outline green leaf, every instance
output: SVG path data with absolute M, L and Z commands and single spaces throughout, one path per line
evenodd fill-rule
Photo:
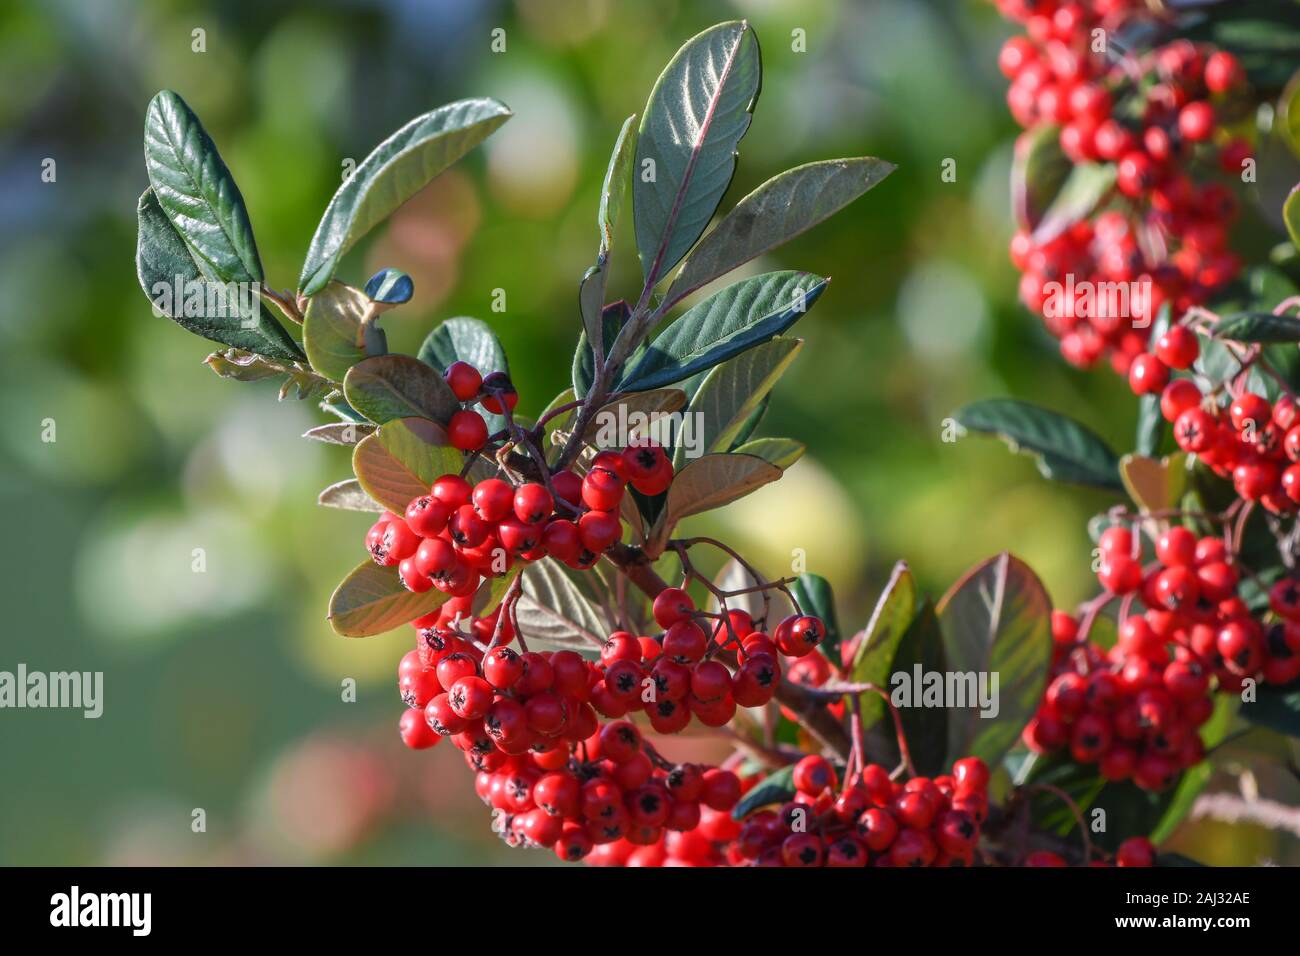
M 503 104 L 487 97 L 454 102 L 412 119 L 373 150 L 333 196 L 312 239 L 298 284 L 301 292 L 312 296 L 326 287 L 342 257 L 353 244 L 504 123 L 512 114 Z
M 657 284 L 694 244 L 714 214 L 734 174 L 737 145 L 748 129 L 761 82 L 761 57 L 756 36 L 745 22 L 732 21 L 716 25 L 691 38 L 675 55 L 657 81 L 642 117 L 637 141 L 633 203 L 638 251 L 647 287 Z
M 743 796 L 733 809 L 732 815 L 735 820 L 741 820 L 756 810 L 775 804 L 785 803 L 793 798 L 796 792 L 793 780 L 794 764 L 773 771 Z
M 485 377 L 495 371 L 509 373 L 507 358 L 499 340 L 487 323 L 472 317 L 456 317 L 443 321 L 428 334 L 418 352 L 419 359 L 441 372 L 456 361 L 463 361 L 477 369 Z M 491 434 L 505 427 L 505 420 L 503 416 L 480 409 Z
M 1076 223 L 1092 214 L 1107 195 L 1115 183 L 1117 166 L 1113 163 L 1088 163 L 1074 165 L 1047 207 L 1033 233 L 1034 244 L 1046 243 L 1056 238 Z
M 872 157 L 861 157 L 814 162 L 785 171 L 770 179 L 741 200 L 691 252 L 666 294 L 663 310 L 700 287 L 780 245 L 825 220 L 876 185 L 895 169 L 894 164 Z
M 931 777 L 947 769 L 948 710 L 941 706 L 900 706 L 898 710 L 914 765 L 919 774 Z M 894 674 L 905 674 L 912 680 L 918 667 L 925 673 L 944 673 L 950 668 L 945 660 L 943 639 L 933 603 L 927 598 L 921 605 L 900 641 L 889 670 Z M 878 695 L 863 696 L 864 707 L 870 698 Z M 893 727 L 891 723 L 888 736 L 893 736 Z
M 1300 342 L 1300 320 L 1286 315 L 1277 315 L 1270 313 L 1251 312 L 1224 316 L 1213 328 L 1213 338 L 1246 343 L 1291 343 Z
M 398 514 L 402 513 L 411 499 L 428 493 L 433 481 L 444 474 L 459 473 L 464 459 L 459 451 L 447 445 L 446 434 L 438 424 L 424 418 L 403 418 L 392 420 L 381 425 L 377 432 L 362 439 L 353 450 L 353 470 L 362 487 L 376 501 Z
M 444 425 L 460 407 L 455 395 L 440 375 L 423 362 L 410 356 L 391 354 L 364 359 L 349 369 L 343 383 L 345 396 L 353 407 L 377 424 L 400 418 L 415 417 L 430 419 Z
M 1055 198 L 1065 185 L 1075 166 L 1059 146 L 1059 126 L 1044 124 L 1020 135 L 1016 141 L 1011 177 L 1012 202 L 1017 219 L 1022 226 L 1032 231 L 1039 226 Z
M 887 689 L 892 665 L 900 644 L 916 616 L 918 595 L 916 585 L 906 561 L 899 561 L 894 566 L 889 580 L 878 601 L 865 630 L 853 638 L 850 662 L 850 681 L 857 683 L 868 682 Z M 864 727 L 869 727 L 882 717 L 886 710 L 884 702 L 876 693 L 862 694 L 861 707 Z
M 948 755 L 951 761 L 972 754 L 995 766 L 1016 741 L 1037 708 L 1047 683 L 1052 651 L 1050 598 L 1036 574 L 1025 563 L 1005 552 L 977 566 L 954 585 L 938 604 L 937 611 L 943 635 L 947 671 L 964 673 L 979 681 L 987 680 L 996 714 L 985 714 L 972 693 L 965 707 L 950 707 L 948 729 Z
M 224 281 L 261 282 L 263 272 L 244 201 L 230 173 L 196 115 L 176 92 L 165 90 L 157 94 L 149 104 L 145 125 L 145 160 L 150 182 L 159 204 L 197 259 L 206 264 L 212 275 Z
M 520 627 L 530 644 L 539 642 L 554 646 L 569 646 L 582 645 L 592 649 L 604 641 L 611 629 L 603 612 L 582 593 L 559 564 L 549 557 L 528 565 L 523 572 L 520 598 L 515 608 Z
M 825 636 L 820 646 L 823 653 L 833 662 L 839 663 L 838 653 L 841 641 L 841 633 L 832 590 L 829 582 L 822 576 L 805 572 L 799 575 L 791 587 L 803 613 L 814 615 L 821 619 L 825 627 Z
M 572 367 L 572 381 L 576 395 L 586 396 L 594 382 L 595 376 L 594 356 L 585 326 L 580 336 Z M 606 354 L 629 314 L 626 302 L 620 301 L 603 308 L 601 312 L 602 323 L 602 339 Z M 580 303 L 583 310 L 584 326 L 587 321 L 586 305 Z M 580 288 L 580 299 L 583 292 Z
M 770 437 L 752 440 L 731 449 L 734 453 L 752 455 L 763 459 L 783 470 L 787 469 L 802 457 L 806 449 L 802 443 L 786 438 Z
M 625 372 L 618 386 L 619 390 L 636 391 L 673 383 L 712 367 L 784 332 L 814 304 L 829 280 L 805 272 L 782 271 L 746 278 L 720 291 L 689 310 L 673 322 L 654 339 L 640 359 Z
M 771 401 L 770 391 L 759 403 L 749 417 L 742 425 L 732 442 L 732 447 L 727 451 L 736 451 L 743 444 L 749 441 L 764 417 Z M 690 391 L 690 397 L 693 398 L 698 386 Z
M 1011 399 L 992 399 L 971 404 L 954 413 L 955 420 L 966 430 L 996 435 L 1006 441 L 1013 451 L 1023 451 L 1036 456 L 1040 473 L 1050 479 L 1123 491 L 1118 470 L 1118 458 L 1099 436 L 1079 423 L 1063 415 L 1030 403 Z
M 362 637 L 375 635 L 394 629 L 434 610 L 448 599 L 449 595 L 435 588 L 421 594 L 411 593 L 402 585 L 396 567 L 381 567 L 367 560 L 354 569 L 337 587 L 330 599 L 328 617 L 334 632 L 347 637 Z
M 319 493 L 317 503 L 324 507 L 363 512 L 384 512 L 384 506 L 369 496 L 356 479 L 348 479 L 329 486 Z
M 599 247 L 599 263 L 601 267 L 607 265 L 613 240 L 613 231 L 620 217 L 629 182 L 637 137 L 636 118 L 635 113 L 624 122 L 615 143 L 602 186 L 598 213 Z
M 720 507 L 745 496 L 763 485 L 779 479 L 782 473 L 780 469 L 758 457 L 738 454 L 707 454 L 689 462 L 675 477 L 669 488 L 657 539 L 662 543 L 676 524 L 686 517 Z
M 1240 708 L 1240 715 L 1252 724 L 1269 728 L 1285 735 L 1300 738 L 1300 680 L 1281 687 L 1263 685 L 1257 689 L 1257 698 L 1254 702 L 1243 701 Z
M 137 208 L 138 228 L 136 262 L 138 282 L 157 311 L 193 333 L 231 347 L 282 361 L 299 361 L 304 357 L 301 349 L 259 300 L 249 308 L 237 286 L 229 286 L 208 275 L 206 262 L 202 268 L 163 210 L 153 190 L 149 187 L 140 197 Z
M 754 412 L 795 358 L 802 346 L 802 340 L 790 338 L 777 338 L 757 346 L 714 368 L 707 375 L 688 406 L 687 413 L 695 431 L 693 438 L 704 453 L 726 451 Z M 674 456 L 674 467 L 680 469 L 686 463 L 687 447 L 679 443 Z
M 362 290 L 335 280 L 308 300 L 303 327 L 303 344 L 310 363 L 319 373 L 336 382 L 342 382 L 351 367 L 366 358 L 365 350 L 356 343 L 361 325 L 371 302 Z

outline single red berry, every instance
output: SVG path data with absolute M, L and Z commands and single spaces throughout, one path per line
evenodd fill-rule
M 448 439 L 453 447 L 463 451 L 476 451 L 485 445 L 489 436 L 487 426 L 482 417 L 475 410 L 459 410 L 452 415 L 447 427 Z
M 829 788 L 833 790 L 838 786 L 837 776 L 833 768 L 827 760 L 819 755 L 810 755 L 804 757 L 795 764 L 792 780 L 797 791 L 815 797 Z
M 435 745 L 441 740 L 441 736 L 432 729 L 425 719 L 423 709 L 406 709 L 399 719 L 399 733 L 404 744 L 411 749 L 427 749 Z
M 406 589 L 414 593 L 423 593 L 431 589 L 434 583 L 429 576 L 419 571 L 415 557 L 408 557 L 399 562 L 398 571 L 401 582 Z
M 510 690 L 523 675 L 524 665 L 519 655 L 510 647 L 497 647 L 484 657 L 483 664 L 484 677 L 497 690 Z
M 1178 115 L 1178 128 L 1181 135 L 1190 142 L 1201 142 L 1209 139 L 1214 131 L 1215 119 L 1213 107 L 1207 101 L 1196 101 L 1183 106 Z
M 594 554 L 601 554 L 618 541 L 622 530 L 619 516 L 616 511 L 591 510 L 582 515 L 577 522 L 579 540 L 583 548 Z
M 472 491 L 472 486 L 465 478 L 454 474 L 446 474 L 435 480 L 431 490 L 432 495 L 444 504 L 451 512 L 465 504 L 469 503 Z
M 679 621 L 667 629 L 662 644 L 662 652 L 665 657 L 683 663 L 693 663 L 701 660 L 708 649 L 708 636 L 692 618 Z
M 506 407 L 512 410 L 516 407 L 518 400 L 518 395 L 508 375 L 500 371 L 494 371 L 482 379 L 481 391 L 486 394 L 482 401 L 482 405 L 487 411 L 497 414 L 503 414 Z M 500 393 L 500 398 L 494 393 Z
M 414 498 L 408 505 L 405 512 L 405 517 L 408 527 L 418 535 L 424 538 L 432 538 L 441 532 L 446 525 L 451 509 L 431 494 Z
M 653 601 L 652 613 L 659 626 L 666 629 L 683 620 L 689 620 L 696 609 L 696 605 L 689 593 L 682 589 L 670 587 L 660 591 Z
M 1196 334 L 1184 326 L 1172 326 L 1158 338 L 1155 350 L 1156 356 L 1168 367 L 1181 370 L 1189 368 L 1199 355 L 1199 344 Z
M 624 485 L 621 479 L 612 472 L 602 468 L 590 470 L 583 479 L 581 492 L 582 502 L 589 508 L 599 511 L 612 511 L 617 509 L 624 493 Z
M 1134 837 L 1124 840 L 1120 845 L 1116 854 L 1116 865 L 1122 867 L 1150 867 L 1154 865 L 1155 855 L 1155 849 L 1150 840 L 1144 837 Z
M 570 562 L 577 557 L 582 548 L 578 527 L 575 523 L 567 519 L 557 518 L 547 522 L 542 532 L 541 543 L 547 554 L 559 561 Z
M 538 524 L 551 515 L 554 507 L 553 497 L 543 484 L 527 483 L 518 488 L 514 495 L 513 506 L 515 515 L 522 521 L 529 524 Z
M 1155 355 L 1148 353 L 1142 353 L 1133 360 L 1129 368 L 1128 376 L 1130 388 L 1135 394 L 1143 395 L 1161 392 L 1169 382 L 1169 368 Z
M 444 379 L 447 383 L 458 400 L 463 402 L 473 400 L 478 394 L 483 380 L 478 370 L 468 363 L 461 361 L 457 361 L 449 365 L 444 373 Z

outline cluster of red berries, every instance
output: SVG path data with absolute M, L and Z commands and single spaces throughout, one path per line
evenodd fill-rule
M 912 778 L 902 784 L 892 780 L 885 768 L 869 763 L 841 789 L 835 768 L 821 755 L 803 757 L 793 768 L 794 799 L 775 810 L 761 810 L 748 816 L 736 838 L 735 855 L 752 865 L 798 867 L 868 867 L 972 866 L 981 825 L 988 815 L 987 785 L 990 771 L 982 760 L 973 756 L 956 761 L 951 775 Z
M 386 511 L 366 534 L 366 547 L 377 564 L 396 567 L 405 587 L 420 594 L 434 587 L 457 597 L 474 593 L 482 578 L 504 575 L 517 560 L 528 562 L 549 556 L 575 569 L 590 569 L 604 552 L 621 539 L 620 505 L 627 485 L 657 495 L 672 481 L 673 467 L 662 449 L 651 444 L 598 453 L 584 477 L 564 468 L 550 475 L 549 486 L 532 481 L 515 486 L 499 478 L 487 478 L 473 485 L 460 475 L 446 474 L 435 480 L 429 493 L 412 499 L 402 517 Z
M 1053 676 L 1038 711 L 1022 733 L 1030 749 L 1044 753 L 1068 747 L 1072 759 L 1079 764 L 1097 764 L 1102 777 L 1110 781 L 1130 780 L 1146 790 L 1162 791 L 1205 755 L 1198 730 L 1213 714 L 1212 689 L 1239 693 L 1247 679 L 1284 684 L 1300 676 L 1300 585 L 1288 579 L 1275 585 L 1269 597 L 1281 622 L 1263 626 L 1237 592 L 1238 574 L 1221 537 L 1199 537 L 1179 525 L 1160 533 L 1155 543 L 1156 561 L 1144 569 L 1135 549 L 1140 544 L 1128 527 L 1113 526 L 1101 535 L 1098 578 L 1110 594 L 1136 597 L 1146 609 L 1121 619 L 1117 643 L 1107 651 L 1083 633 L 1077 618 L 1055 611 L 1051 622 L 1054 641 Z
M 403 657 L 398 669 L 399 692 L 408 707 L 398 725 L 403 741 L 412 749 L 428 749 L 448 736 L 477 774 L 476 791 L 498 814 L 498 831 L 509 844 L 552 848 L 564 860 L 582 860 L 597 846 L 620 842 L 671 857 L 680 843 L 678 835 L 700 830 L 710 846 L 741 791 L 739 779 L 731 771 L 692 765 L 668 766 L 643 743 L 638 728 L 628 720 L 601 721 L 594 703 L 609 703 L 604 690 L 606 669 L 572 651 L 518 653 L 502 643 L 484 653 L 471 638 L 454 629 L 454 616 L 468 610 L 462 605 L 449 612 L 444 608 L 417 622 L 418 646 Z M 491 638 L 498 612 L 472 621 L 473 639 Z
M 506 372 L 495 371 L 484 377 L 473 365 L 457 360 L 444 371 L 444 378 L 454 395 L 465 406 L 452 415 L 447 426 L 448 440 L 452 446 L 463 451 L 476 451 L 484 447 L 490 438 L 486 422 L 474 405 L 480 405 L 489 413 L 504 414 L 517 406 L 518 396 Z
M 1129 0 L 997 0 L 1003 14 L 1024 24 L 1027 32 L 1006 41 L 998 65 L 1011 82 L 1007 97 L 1013 117 L 1026 129 L 1058 128 L 1061 150 L 1073 164 L 1115 163 L 1115 195 L 1103 198 L 1097 214 L 1050 235 L 1023 229 L 1012 238 L 1010 257 L 1021 273 L 1020 297 L 1058 339 L 1065 360 L 1085 368 L 1106 355 L 1122 376 L 1147 345 L 1151 320 L 1165 301 L 1178 314 L 1205 301 L 1234 278 L 1241 264 L 1227 248 L 1227 231 L 1236 210 L 1236 198 L 1223 183 L 1197 181 L 1190 172 L 1212 158 L 1226 174 L 1240 176 L 1251 151 L 1248 142 L 1219 135 L 1217 111 L 1244 87 L 1244 74 L 1234 55 L 1179 39 L 1141 56 L 1110 56 L 1096 49 L 1096 34 L 1112 35 L 1134 17 L 1147 15 L 1146 4 Z M 1138 294 L 1108 295 L 1121 283 Z
M 1207 400 L 1193 380 L 1181 377 L 1163 385 L 1160 399 L 1162 415 L 1173 424 L 1174 439 L 1181 449 L 1195 456 L 1218 475 L 1231 480 L 1238 496 L 1276 514 L 1291 514 L 1300 509 L 1300 411 L 1295 400 L 1286 394 L 1273 401 L 1244 389 L 1224 407 Z M 1168 362 L 1172 356 L 1159 348 L 1153 359 Z M 1182 330 L 1176 326 L 1170 333 Z
M 518 652 L 508 645 L 515 638 L 508 615 L 499 607 L 489 615 L 472 617 L 472 597 L 461 594 L 417 622 L 417 647 L 403 657 L 398 669 L 399 691 L 407 707 L 398 724 L 403 741 L 412 749 L 427 749 L 449 736 L 478 774 L 479 793 L 503 817 L 499 830 L 508 843 L 553 847 L 563 859 L 583 859 L 595 846 L 620 845 L 597 856 L 598 863 L 637 853 L 637 865 L 725 863 L 717 849 L 733 826 L 726 815 L 741 794 L 738 779 L 728 771 L 690 766 L 668 767 L 642 741 L 636 725 L 622 718 L 639 709 L 657 733 L 672 734 L 684 730 L 693 717 L 708 726 L 722 726 L 734 716 L 737 706 L 756 707 L 771 701 L 779 681 L 778 658 L 810 656 L 825 631 L 819 618 L 795 613 L 780 622 L 771 637 L 755 629 L 750 615 L 738 610 L 714 621 L 699 612 L 687 591 L 669 587 L 655 599 L 652 615 L 665 632 L 655 637 L 616 632 L 604 643 L 599 660 L 587 660 L 574 651 Z M 711 622 L 711 635 L 696 618 Z M 734 671 L 714 656 L 733 661 Z M 459 629 L 468 620 L 469 634 Z

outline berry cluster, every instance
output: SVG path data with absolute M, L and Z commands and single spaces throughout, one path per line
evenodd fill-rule
M 673 466 L 662 449 L 650 444 L 597 453 L 584 477 L 564 468 L 549 475 L 549 485 L 529 481 L 516 486 L 495 476 L 472 485 L 463 477 L 447 473 L 434 481 L 430 493 L 412 499 L 402 517 L 387 511 L 366 533 L 366 548 L 378 565 L 396 565 L 405 588 L 420 594 L 434 587 L 455 596 L 473 595 L 483 578 L 506 574 L 517 559 L 528 562 L 549 556 L 575 569 L 589 569 L 622 535 L 619 509 L 627 484 L 646 494 L 659 494 L 672 482 Z
M 1071 758 L 1081 764 L 1096 764 L 1105 780 L 1130 780 L 1146 790 L 1162 791 L 1205 755 L 1198 729 L 1213 713 L 1212 687 L 1224 692 L 1240 692 L 1246 679 L 1285 684 L 1300 675 L 1300 585 L 1288 580 L 1275 584 L 1269 598 L 1281 622 L 1262 626 L 1237 592 L 1238 573 L 1221 537 L 1199 537 L 1180 525 L 1168 528 L 1155 541 L 1156 561 L 1144 569 L 1135 549 L 1140 543 L 1129 528 L 1115 525 L 1101 535 L 1098 578 L 1109 594 L 1139 600 L 1146 610 L 1121 618 L 1117 643 L 1107 651 L 1094 641 L 1078 619 L 1060 611 L 1053 614 L 1053 678 L 1037 713 L 1024 730 L 1025 744 L 1039 753 L 1068 747 Z
M 736 839 L 736 856 L 757 866 L 908 867 L 972 865 L 981 825 L 988 813 L 987 786 L 990 771 L 981 759 L 972 757 L 955 761 L 952 774 L 931 779 L 917 775 L 900 785 L 879 765 L 868 764 L 841 789 L 835 768 L 820 755 L 803 757 L 793 768 L 794 799 L 775 810 L 762 810 L 748 816 Z
M 1202 394 L 1196 383 L 1187 377 L 1167 381 L 1166 367 L 1179 368 L 1171 351 L 1175 332 L 1195 337 L 1182 326 L 1175 326 L 1159 340 L 1155 354 L 1139 357 L 1155 368 L 1150 374 L 1153 390 L 1161 388 L 1160 404 L 1163 416 L 1172 423 L 1174 439 L 1181 449 L 1195 456 L 1218 475 L 1231 480 L 1238 496 L 1275 514 L 1293 514 L 1300 506 L 1300 411 L 1294 398 L 1284 394 L 1273 402 L 1244 388 L 1224 406 Z
M 1134 18 L 1148 15 L 1147 5 L 1133 0 L 997 0 L 1003 14 L 1025 25 L 1027 33 L 1010 38 L 1001 49 L 998 65 L 1011 82 L 1006 99 L 1016 121 L 1028 130 L 1057 129 L 1061 151 L 1073 164 L 1114 164 L 1114 189 L 1099 201 L 1093 216 L 1048 232 L 1023 229 L 1012 238 L 1010 257 L 1021 273 L 1020 297 L 1060 341 L 1061 353 L 1073 365 L 1090 366 L 1107 354 L 1118 373 L 1127 375 L 1133 359 L 1145 350 L 1153 315 L 1168 301 L 1176 314 L 1203 303 L 1235 277 L 1240 263 L 1227 248 L 1227 231 L 1236 210 L 1236 199 L 1224 184 L 1205 181 L 1199 171 L 1215 162 L 1227 174 L 1240 176 L 1250 145 L 1220 132 L 1220 118 L 1244 86 L 1244 73 L 1232 54 L 1179 39 L 1139 56 L 1097 48 L 1097 36 L 1111 36 Z M 1123 283 L 1140 292 L 1120 298 L 1101 293 Z
M 472 591 L 453 598 L 415 624 L 418 646 L 403 657 L 398 669 L 399 691 L 407 707 L 398 724 L 403 741 L 412 749 L 427 749 L 448 736 L 478 774 L 478 792 L 502 816 L 499 831 L 510 844 L 553 847 L 563 859 L 582 859 L 596 846 L 618 843 L 642 865 L 670 862 L 699 864 L 722 862 L 716 847 L 732 826 L 726 813 L 740 796 L 739 781 L 727 770 L 668 765 L 642 740 L 636 725 L 624 717 L 639 709 L 658 734 L 679 733 L 695 718 L 708 727 L 722 726 L 734 716 L 737 706 L 756 707 L 771 701 L 779 679 L 778 658 L 810 656 L 825 632 L 820 619 L 798 613 L 782 620 L 771 636 L 756 630 L 748 613 L 735 610 L 714 619 L 699 611 L 687 591 L 668 587 L 657 596 L 651 612 L 664 633 L 654 637 L 615 631 L 603 645 L 599 660 L 587 660 L 574 651 L 518 652 L 509 646 L 515 636 L 509 614 L 501 606 L 486 616 L 472 616 Z M 598 860 L 621 851 L 604 850 Z

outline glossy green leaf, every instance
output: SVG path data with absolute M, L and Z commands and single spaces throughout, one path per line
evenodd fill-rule
M 948 756 L 954 760 L 967 755 L 980 757 L 995 766 L 1018 739 L 1024 726 L 1035 713 L 1046 687 L 1052 654 L 1051 601 L 1038 576 L 1025 563 L 1005 552 L 977 566 L 953 586 L 936 607 L 943 635 L 947 671 L 966 674 L 974 679 L 966 682 L 967 700 L 963 708 L 949 701 Z M 982 710 L 976 692 L 981 681 L 987 681 L 993 713 Z
M 512 114 L 503 104 L 487 97 L 454 102 L 412 119 L 374 149 L 333 196 L 312 239 L 298 284 L 301 292 L 312 296 L 327 286 L 341 258 L 353 244 L 504 123 Z
M 752 455 L 763 459 L 783 470 L 787 469 L 804 456 L 807 447 L 802 443 L 791 439 L 776 437 L 765 437 L 749 441 L 731 449 L 734 453 Z
M 693 438 L 703 452 L 725 451 L 730 448 L 736 436 L 781 376 L 791 365 L 802 346 L 802 340 L 790 338 L 776 338 L 748 350 L 711 370 L 700 386 L 687 409 L 688 420 L 695 432 Z M 687 447 L 679 442 L 674 455 L 674 466 L 679 469 L 686 463 Z
M 1213 328 L 1213 335 L 1216 339 L 1247 343 L 1300 343 L 1300 319 L 1287 315 L 1277 315 L 1270 312 L 1250 312 L 1224 316 Z
M 215 146 L 195 114 L 177 93 L 165 90 L 155 95 L 148 108 L 145 125 L 145 160 L 150 182 L 162 210 L 197 258 L 215 278 L 230 282 L 261 282 L 263 272 L 243 198 Z
M 1011 177 L 1012 204 L 1018 223 L 1032 231 L 1038 227 L 1050 206 L 1069 178 L 1074 166 L 1059 145 L 1059 126 L 1044 124 L 1022 134 L 1016 141 Z
M 771 805 L 784 803 L 792 799 L 796 792 L 793 780 L 794 764 L 773 771 L 744 795 L 732 810 L 732 815 L 735 820 L 742 820 L 754 811 Z
M 907 563 L 899 560 L 894 566 L 889 580 L 879 598 L 867 626 L 852 642 L 852 656 L 849 662 L 850 681 L 871 683 L 887 689 L 892 665 L 900 644 L 916 616 L 918 597 L 916 585 Z M 872 692 L 861 697 L 861 707 L 864 726 L 869 728 L 887 712 L 883 699 Z
M 1036 244 L 1044 244 L 1056 238 L 1072 226 L 1092 214 L 1112 190 L 1116 179 L 1116 164 L 1084 162 L 1073 166 L 1065 180 L 1051 200 L 1033 232 L 1033 239 Z
M 618 388 L 633 391 L 666 385 L 690 377 L 785 332 L 816 302 L 829 280 L 805 272 L 781 271 L 746 278 L 726 287 L 684 313 L 656 337 L 639 360 L 623 374 Z
M 872 157 L 860 157 L 814 162 L 785 171 L 770 179 L 741 200 L 691 252 L 669 288 L 665 298 L 665 309 L 698 288 L 778 246 L 823 221 L 872 188 L 895 169 L 894 164 Z
M 902 636 L 889 668 L 890 697 L 897 703 L 902 684 L 894 677 L 904 675 L 913 683 L 912 691 L 919 695 L 922 689 L 915 687 L 916 673 L 946 673 L 950 666 L 945 659 L 943 638 L 933 603 L 927 598 L 921 605 Z M 949 713 L 944 706 L 897 706 L 915 768 L 919 774 L 932 777 L 948 769 L 947 748 Z M 891 740 L 895 735 L 892 720 L 882 733 Z M 871 697 L 878 695 L 863 695 L 864 709 Z
M 392 630 L 432 611 L 449 599 L 449 595 L 435 588 L 419 595 L 404 589 L 395 567 L 381 567 L 368 560 L 354 569 L 338 586 L 330 598 L 328 619 L 336 633 L 348 637 L 366 637 Z
M 378 425 L 394 419 L 413 417 L 430 419 L 444 425 L 460 406 L 454 394 L 441 376 L 425 363 L 410 356 L 391 354 L 364 359 L 350 368 L 344 380 L 344 392 L 349 404 Z
M 360 328 L 371 302 L 362 290 L 335 280 L 310 298 L 304 315 L 303 344 L 310 363 L 319 373 L 336 382 L 342 383 L 350 367 L 366 358 L 365 350 L 357 342 Z
M 434 480 L 445 474 L 459 472 L 463 464 L 462 454 L 447 444 L 446 434 L 438 423 L 422 418 L 402 418 L 386 422 L 373 434 L 362 439 L 353 450 L 353 470 L 362 487 L 372 498 L 396 513 L 402 513 L 412 498 L 427 494 Z
M 1256 700 L 1241 702 L 1240 715 L 1252 724 L 1266 727 L 1291 737 L 1300 738 L 1300 680 L 1285 686 L 1263 686 L 1258 688 Z
M 965 430 L 997 435 L 1015 451 L 1024 451 L 1036 457 L 1040 473 L 1050 479 L 1123 491 L 1118 469 L 1119 459 L 1100 437 L 1079 423 L 1061 414 L 1027 402 L 1011 399 L 993 399 L 973 403 L 954 413 L 954 419 Z
M 137 277 L 142 289 L 158 311 L 193 333 L 231 347 L 281 361 L 302 361 L 304 353 L 259 300 L 250 308 L 238 286 L 221 282 L 194 258 L 192 251 L 170 222 L 151 187 L 141 195 L 137 208 L 138 227 L 136 261 Z
M 638 252 L 647 286 L 654 285 L 670 271 L 701 235 L 716 210 L 734 174 L 736 149 L 749 126 L 761 83 L 761 56 L 754 32 L 745 22 L 733 21 L 715 25 L 692 38 L 677 53 L 660 76 L 650 96 L 640 124 L 634 170 L 633 203 Z
M 621 214 L 628 188 L 637 137 L 636 118 L 635 113 L 625 121 L 619 133 L 610 157 L 602 187 L 598 211 L 599 249 L 599 264 L 603 267 L 607 265 L 613 241 L 613 233 Z

